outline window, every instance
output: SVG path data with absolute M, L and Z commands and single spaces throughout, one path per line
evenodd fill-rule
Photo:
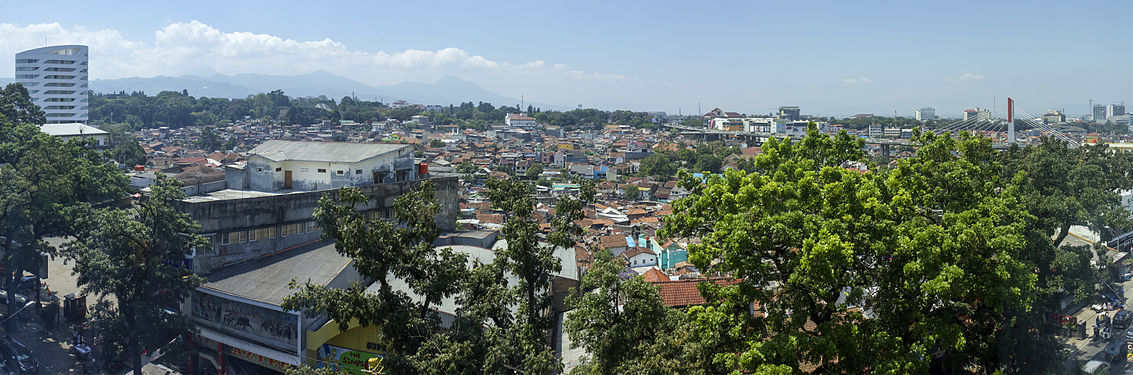
M 337 175 L 343 175 L 344 173 L 344 171 L 342 170 L 338 170 L 336 171 Z
M 306 225 L 306 231 L 309 232 L 313 232 L 317 230 L 317 224 L 313 221 L 308 221 Z
M 239 241 L 240 243 L 244 243 L 247 242 L 247 231 L 240 231 L 239 233 L 238 231 Z
M 18 79 L 29 79 L 36 78 L 39 76 L 35 74 L 17 74 L 16 77 Z
M 16 67 L 16 71 L 33 71 L 38 69 L 38 67 L 31 66 L 33 67 Z
M 355 172 L 356 175 L 360 175 L 362 174 L 362 170 L 361 169 L 357 169 Z
M 277 167 L 275 170 L 276 172 L 280 172 L 281 171 L 281 167 Z
M 321 173 L 326 173 L 327 171 L 326 169 L 320 168 L 316 170 L 318 171 L 316 172 Z
M 222 245 L 226 245 L 232 243 L 234 239 L 236 239 L 234 236 L 235 232 L 230 232 L 226 234 L 219 237 L 221 237 L 221 243 Z
M 257 172 L 261 172 L 264 170 L 261 168 L 257 168 Z
M 302 168 L 301 167 L 300 172 L 304 172 L 305 173 L 309 172 L 309 168 Z
M 16 59 L 16 62 L 17 64 L 22 63 L 35 63 L 39 61 L 36 59 Z

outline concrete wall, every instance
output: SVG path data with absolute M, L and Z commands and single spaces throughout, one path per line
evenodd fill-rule
M 198 233 L 210 238 L 211 244 L 208 249 L 198 249 L 194 261 L 194 271 L 205 273 L 217 268 L 264 256 L 290 247 L 318 240 L 320 232 L 316 230 L 282 236 L 280 226 L 294 224 L 306 226 L 310 223 L 319 200 L 324 194 L 334 193 L 334 189 L 257 197 L 239 198 L 197 202 L 179 202 L 179 210 L 188 213 L 202 225 Z M 435 186 L 436 195 L 442 206 L 436 221 L 442 230 L 450 231 L 455 229 L 455 221 L 459 210 L 457 200 L 459 182 L 456 177 L 431 178 Z M 358 208 L 363 211 L 378 210 L 391 210 L 396 197 L 412 190 L 421 180 L 357 186 L 371 200 L 365 206 Z M 254 241 L 224 243 L 223 237 L 229 234 L 256 230 L 273 227 L 274 236 Z
M 227 180 L 221 180 L 206 183 L 189 185 L 182 188 L 188 196 L 208 193 L 226 189 L 227 187 Z
M 384 182 L 397 181 L 397 171 L 405 172 L 405 179 L 416 179 L 417 175 L 412 150 L 405 148 L 354 163 L 343 163 L 300 161 L 273 161 L 258 155 L 251 156 L 245 169 L 248 189 L 259 191 L 280 191 L 285 189 L 285 180 L 286 172 L 291 171 L 292 181 L 290 190 L 307 191 L 374 184 L 374 172 L 380 172 L 384 177 Z

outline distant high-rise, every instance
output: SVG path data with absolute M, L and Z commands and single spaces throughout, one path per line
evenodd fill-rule
M 1092 121 L 1103 122 L 1107 119 L 1106 113 L 1107 115 L 1106 106 L 1098 104 L 1100 105 L 1094 105 L 1092 109 Z
M 1111 119 L 1116 116 L 1120 116 L 1125 114 L 1125 109 L 1124 104 L 1111 104 L 1106 107 L 1106 118 Z
M 925 107 L 916 111 L 915 118 L 916 116 L 916 120 L 921 121 L 935 120 L 936 118 L 935 113 L 935 109 L 931 107 Z
M 980 108 L 970 109 L 964 111 L 963 121 L 987 121 L 991 120 L 991 114 L 989 110 Z
M 779 113 L 778 117 L 781 119 L 784 119 L 792 121 L 797 121 L 801 119 L 801 112 L 799 106 L 780 106 L 779 109 Z
M 37 105 L 45 112 L 47 123 L 86 123 L 88 119 L 88 47 L 81 45 L 60 45 L 38 48 L 21 52 L 15 55 L 15 74 L 16 82 L 21 84 L 28 90 L 33 103 Z

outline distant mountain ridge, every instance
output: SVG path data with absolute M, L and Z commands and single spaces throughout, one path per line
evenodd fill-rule
M 91 80 L 90 87 L 95 93 L 108 93 L 141 91 L 152 96 L 162 91 L 176 91 L 187 90 L 191 96 L 199 97 L 243 98 L 258 93 L 264 93 L 279 89 L 292 97 L 316 97 L 322 95 L 335 100 L 352 95 L 362 100 L 382 100 L 389 103 L 398 100 L 421 104 L 458 105 L 463 102 L 489 102 L 496 106 L 520 104 L 520 99 L 506 97 L 486 90 L 471 82 L 452 76 L 446 76 L 433 83 L 407 82 L 384 86 L 372 86 L 321 70 L 311 73 L 291 76 L 258 74 L 216 75 L 205 77 L 190 75 L 176 76 L 137 77 Z M 527 103 L 538 107 L 560 109 L 564 107 L 542 103 Z M 15 78 L 0 78 L 0 86 L 13 82 Z

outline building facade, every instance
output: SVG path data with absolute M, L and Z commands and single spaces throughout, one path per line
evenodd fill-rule
M 1106 114 L 1107 116 L 1107 110 L 1106 106 L 1102 105 L 1094 105 L 1092 109 L 1092 121 L 1103 122 L 1107 119 Z
M 989 110 L 980 108 L 972 109 L 965 110 L 963 120 L 966 121 L 987 121 L 991 120 L 991 114 Z
M 39 48 L 20 52 L 15 55 L 15 82 L 23 85 L 28 91 L 33 102 L 45 112 L 47 123 L 86 123 L 88 119 L 88 47 L 81 45 L 59 45 Z
M 930 107 L 925 107 L 916 111 L 916 120 L 921 121 L 935 120 L 936 118 L 935 113 L 935 109 Z
M 1125 107 L 1123 103 L 1121 104 L 1111 104 L 1106 107 L 1106 119 L 1111 119 L 1116 116 L 1120 116 L 1125 115 Z
M 793 121 L 797 121 L 801 119 L 801 109 L 797 106 L 780 106 L 779 109 L 779 113 L 778 118 Z
M 268 192 L 297 191 L 308 191 L 391 182 L 415 180 L 419 177 L 411 146 L 402 144 L 372 144 L 337 142 L 313 142 L 269 140 L 250 151 L 247 164 L 243 166 L 231 166 L 226 169 L 228 187 L 232 189 Z

